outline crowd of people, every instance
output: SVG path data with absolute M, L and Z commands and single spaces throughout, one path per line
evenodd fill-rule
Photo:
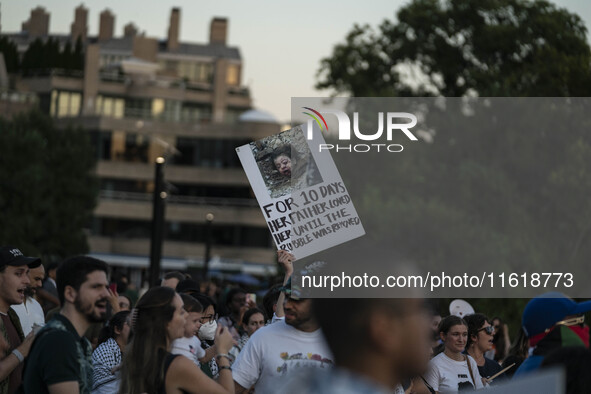
M 500 317 L 490 318 L 481 313 L 441 316 L 438 306 L 421 299 L 312 299 L 290 283 L 294 257 L 285 251 L 278 251 L 278 260 L 286 272 L 283 280 L 270 287 L 259 304 L 242 288 L 205 286 L 182 272 L 166 272 L 159 285 L 138 293 L 131 286 L 119 295 L 113 284 L 106 262 L 87 256 L 70 257 L 60 264 L 44 266 L 39 258 L 27 257 L 16 247 L 0 247 L 0 394 L 25 393 L 302 393 L 442 393 L 487 388 L 558 366 L 566 370 L 565 393 L 591 393 L 589 330 L 584 321 L 585 313 L 591 311 L 591 301 L 579 303 L 560 293 L 547 293 L 530 300 L 523 312 L 521 330 L 511 343 L 509 330 Z

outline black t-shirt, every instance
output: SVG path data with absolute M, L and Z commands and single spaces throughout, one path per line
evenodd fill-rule
M 487 378 L 499 372 L 502 368 L 498 363 L 493 360 L 490 359 L 485 357 L 485 364 L 482 366 L 478 366 L 479 374 L 480 372 L 481 377 Z M 494 380 L 502 378 L 502 375 L 497 378 Z
M 48 386 L 53 384 L 72 381 L 78 381 L 82 392 L 90 392 L 92 381 L 88 384 L 87 377 L 81 376 L 81 363 L 91 363 L 91 360 L 86 360 L 86 354 L 90 354 L 90 345 L 87 339 L 79 336 L 76 330 L 67 318 L 57 313 L 53 319 L 63 324 L 67 330 L 53 329 L 46 332 L 41 331 L 34 342 L 26 362 L 23 383 L 25 393 L 38 393 L 42 394 L 49 393 Z M 80 342 L 83 351 L 80 355 L 75 342 Z

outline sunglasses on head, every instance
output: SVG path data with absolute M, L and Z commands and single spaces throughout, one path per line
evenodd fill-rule
M 554 326 L 545 330 L 545 333 L 548 333 L 553 327 L 561 325 L 569 327 L 570 326 L 581 325 L 583 324 L 585 320 L 585 316 L 583 315 L 579 315 L 581 316 L 578 316 L 560 321 L 554 324 Z
M 494 333 L 495 329 L 493 326 L 486 326 L 488 327 L 484 327 L 478 330 L 478 332 L 484 330 L 488 335 L 492 335 Z

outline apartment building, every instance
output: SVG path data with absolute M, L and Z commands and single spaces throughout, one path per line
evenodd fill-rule
M 75 124 L 90 134 L 98 160 L 96 171 L 101 183 L 99 201 L 88 229 L 88 239 L 92 253 L 113 265 L 127 268 L 137 282 L 148 268 L 155 159 L 161 156 L 166 158 L 165 179 L 168 185 L 165 219 L 166 223 L 162 265 L 162 270 L 195 268 L 203 265 L 206 235 L 211 230 L 211 269 L 238 271 L 263 275 L 275 272 L 275 255 L 267 227 L 235 152 L 235 147 L 281 131 L 279 123 L 263 111 L 254 110 L 249 90 L 242 82 L 242 60 L 239 48 L 228 44 L 228 19 L 212 18 L 209 28 L 209 41 L 205 43 L 180 42 L 181 9 L 171 9 L 167 38 L 146 37 L 133 23 L 126 24 L 120 37 L 115 35 L 115 15 L 108 9 L 99 14 L 99 31 L 96 36 L 88 35 L 88 9 L 81 5 L 76 10 L 70 34 L 49 34 L 50 14 L 40 6 L 32 11 L 21 32 L 0 34 L 16 44 L 20 57 L 37 40 L 58 42 L 60 47 L 82 45 L 84 55 L 83 70 L 35 69 L 11 75 L 11 89 L 18 94 L 34 95 L 40 108 L 52 116 L 59 125 Z M 206 222 L 207 214 L 213 214 L 214 219 L 210 227 Z

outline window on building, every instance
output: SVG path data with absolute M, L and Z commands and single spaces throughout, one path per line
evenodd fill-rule
M 76 92 L 53 90 L 51 95 L 50 110 L 51 116 L 60 118 L 63 117 L 69 117 L 78 116 L 80 113 L 82 97 L 80 93 Z
M 111 155 L 112 133 L 110 132 L 95 130 L 89 132 L 91 140 L 92 145 L 95 149 L 97 160 L 111 160 Z
M 112 161 L 138 162 L 147 163 L 150 143 L 149 138 L 143 134 L 129 133 L 124 131 L 116 130 L 112 132 L 111 147 L 111 151 Z
M 152 118 L 164 121 L 177 122 L 181 120 L 181 102 L 177 100 L 167 100 L 157 98 L 152 101 Z
M 194 123 L 198 123 L 209 122 L 211 119 L 211 115 L 212 111 L 210 105 L 197 104 L 193 103 L 183 103 L 181 109 L 181 121 L 185 122 Z
M 200 167 L 217 168 L 236 168 L 240 167 L 240 163 L 234 149 L 249 142 L 246 140 L 242 140 L 230 139 L 226 140 L 218 139 L 194 138 L 178 137 L 176 148 L 182 153 L 174 157 L 174 163 L 180 165 L 187 165 Z
M 227 107 L 224 113 L 224 122 L 227 123 L 232 124 L 237 123 L 240 115 L 246 111 L 245 109 L 241 108 L 237 108 Z
M 95 111 L 97 115 L 106 116 L 121 119 L 124 115 L 124 111 L 125 101 L 123 98 L 98 95 L 96 101 Z
M 235 86 L 239 85 L 240 70 L 240 66 L 236 64 L 230 64 L 227 66 L 226 77 L 226 83 L 231 86 Z
M 213 79 L 213 65 L 211 62 L 167 59 L 160 59 L 158 62 L 162 71 L 166 74 L 176 76 L 180 78 L 184 78 L 191 82 L 204 83 L 211 83 Z

